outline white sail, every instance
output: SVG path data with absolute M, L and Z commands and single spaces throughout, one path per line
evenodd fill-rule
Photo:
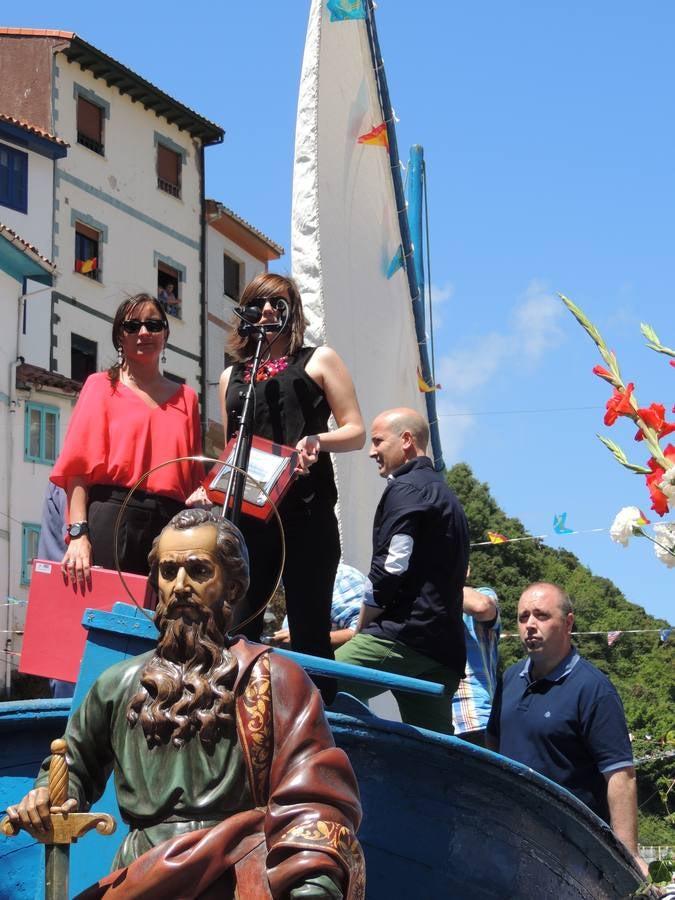
M 312 0 L 300 86 L 296 132 L 292 219 L 292 268 L 299 285 L 309 323 L 308 343 L 329 344 L 343 357 L 354 379 L 366 426 L 381 410 L 395 406 L 410 406 L 426 416 L 425 402 L 417 386 L 416 370 L 420 363 L 406 270 L 402 267 L 392 272 L 402 244 L 389 155 L 386 145 L 358 141 L 383 123 L 365 18 L 333 20 L 329 7 L 360 8 L 361 3 Z M 367 571 L 370 559 L 373 515 L 384 485 L 366 450 L 334 456 L 339 494 L 339 515 L 345 561 Z

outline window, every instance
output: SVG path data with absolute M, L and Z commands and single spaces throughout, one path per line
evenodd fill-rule
M 240 288 L 240 273 L 241 267 L 239 263 L 226 254 L 223 255 L 224 267 L 224 294 L 235 301 L 239 300 Z
M 77 96 L 77 142 L 100 155 L 104 154 L 103 135 L 103 126 L 104 110 L 99 106 L 81 96 Z
M 71 372 L 70 377 L 76 381 L 83 382 L 93 373 L 97 371 L 97 343 L 74 333 L 71 333 Z
M 22 555 L 21 584 L 25 585 L 30 583 L 32 563 L 38 554 L 38 546 L 40 534 L 40 525 L 29 523 L 22 523 Z
M 98 231 L 80 222 L 75 222 L 75 258 L 74 267 L 75 271 L 93 280 L 100 281 L 100 250 L 101 236 Z
M 39 404 L 27 401 L 25 409 L 25 436 L 24 459 L 30 461 L 51 465 L 55 462 L 58 454 L 58 442 L 59 412 L 58 408 Z
M 160 302 L 164 308 L 166 313 L 175 317 L 181 318 L 181 306 L 180 291 L 181 275 L 178 270 L 165 263 L 157 261 L 158 280 L 157 295 Z
M 181 176 L 182 158 L 180 154 L 161 143 L 157 143 L 157 184 L 158 188 L 176 197 L 180 197 L 181 191 Z
M 24 213 L 27 213 L 28 155 L 23 152 L 0 143 L 0 204 Z

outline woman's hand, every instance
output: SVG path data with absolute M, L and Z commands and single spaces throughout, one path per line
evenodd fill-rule
M 84 587 L 85 583 L 91 588 L 91 571 L 92 549 L 90 541 L 87 535 L 82 535 L 81 537 L 71 540 L 61 563 L 61 572 L 74 584 L 79 583 L 80 587 Z
M 310 466 L 317 462 L 321 446 L 321 441 L 317 435 L 309 435 L 300 439 L 296 445 L 296 449 L 298 452 L 298 459 L 295 472 L 300 475 L 308 475 Z
M 209 499 L 204 487 L 200 486 L 193 491 L 185 500 L 185 507 L 192 507 L 208 509 L 212 507 L 214 503 Z

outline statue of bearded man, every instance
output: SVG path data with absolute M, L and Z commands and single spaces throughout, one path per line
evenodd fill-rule
M 113 861 L 113 871 L 79 897 L 111 900 L 153 897 L 265 899 L 270 898 L 362 898 L 365 881 L 362 855 L 355 833 L 361 814 L 357 785 L 347 756 L 335 747 L 317 690 L 298 666 L 264 646 L 227 636 L 232 610 L 248 588 L 248 553 L 237 527 L 207 510 L 191 509 L 177 513 L 155 541 L 148 560 L 159 597 L 155 620 L 159 633 L 156 650 L 114 665 L 98 678 L 67 726 L 70 799 L 65 808 L 88 808 L 102 793 L 112 771 L 121 815 L 130 828 Z M 15 824 L 48 823 L 47 759 L 33 791 L 6 813 Z

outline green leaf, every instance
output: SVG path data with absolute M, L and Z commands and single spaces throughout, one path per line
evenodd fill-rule
M 610 439 L 598 434 L 597 436 L 602 443 L 609 449 L 620 464 L 637 474 L 649 474 L 651 470 L 643 466 L 629 462 L 623 450 L 614 442 Z

